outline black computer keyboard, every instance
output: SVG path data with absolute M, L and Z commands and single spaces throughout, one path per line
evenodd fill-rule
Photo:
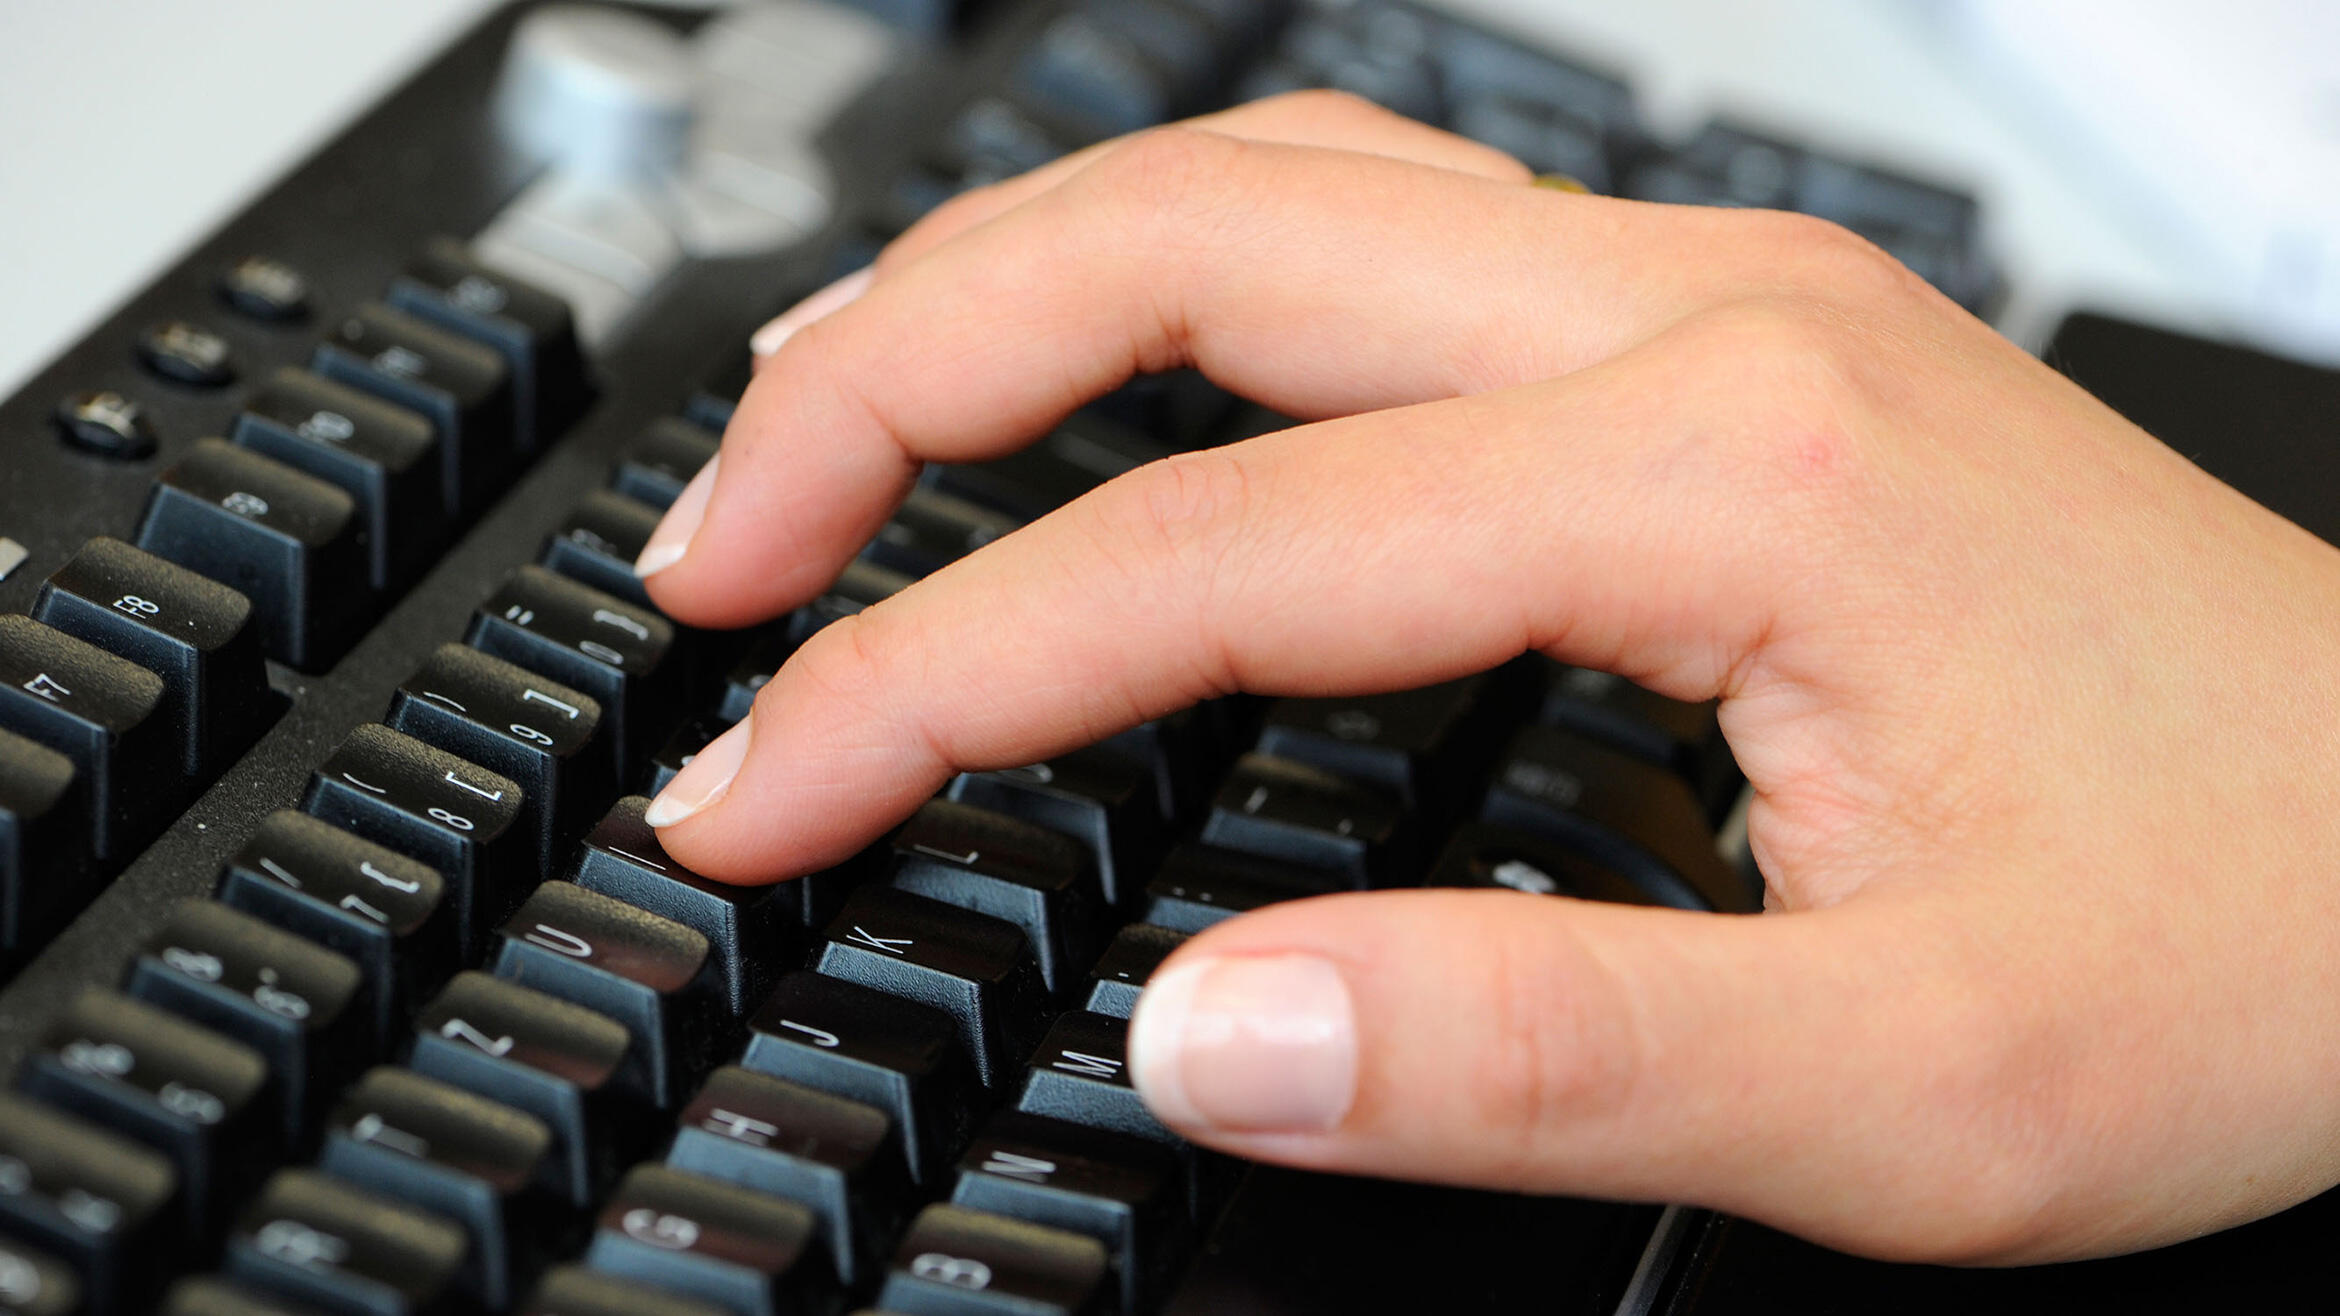
M 719 14 L 518 4 L 490 17 L 0 405 L 0 1063 L 0 1312 L 720 1312 L 1725 1311 L 1745 1229 L 1686 1210 L 1417 1187 L 1251 1167 L 1179 1142 L 1150 1117 L 1125 1078 L 1125 1019 L 1150 970 L 1186 935 L 1259 904 L 1354 888 L 1454 884 L 1743 912 L 1757 891 L 1715 843 L 1741 785 L 1712 715 L 1600 674 L 1531 661 L 1434 689 L 1356 700 L 1221 700 L 1031 768 L 966 776 L 850 865 L 772 889 L 727 889 L 681 869 L 641 819 L 646 799 L 731 721 L 804 637 L 1128 468 L 1279 423 L 1189 375 L 1138 380 L 1010 459 L 930 470 L 899 515 L 822 600 L 742 634 L 696 632 L 659 614 L 630 569 L 661 510 L 712 454 L 747 377 L 746 333 L 951 195 L 1111 134 L 1288 87 L 1336 85 L 1475 136 L 1600 191 L 1818 211 L 1867 233 L 1968 306 L 1987 307 L 1997 285 L 1965 195 L 1723 124 L 1669 147 L 1642 130 L 1622 82 L 1488 32 L 1400 5 L 1295 6 L 1282 0 L 768 3 Z M 1829 1272 L 1799 1261 L 1807 1299 Z

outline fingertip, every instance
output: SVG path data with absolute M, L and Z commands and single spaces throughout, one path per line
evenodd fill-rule
M 1165 1123 L 1206 1134 L 1314 1134 L 1339 1127 L 1358 1094 L 1359 1050 L 1355 1002 L 1340 969 L 1327 958 L 1304 954 L 1200 958 L 1169 969 L 1146 986 L 1133 1017 L 1129 1044 L 1132 1078 Z
M 665 571 L 682 561 L 688 553 L 704 521 L 718 475 L 721 454 L 717 453 L 692 478 L 661 519 L 633 565 L 637 578 L 646 579 Z
M 875 266 L 865 266 L 830 283 L 758 329 L 750 338 L 750 350 L 759 359 L 772 356 L 791 338 L 808 326 L 858 300 L 870 287 L 876 272 Z

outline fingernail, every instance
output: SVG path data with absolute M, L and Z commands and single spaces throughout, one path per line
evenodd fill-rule
M 812 294 L 756 331 L 750 338 L 751 351 L 758 357 L 767 357 L 778 350 L 790 337 L 809 325 L 858 299 L 869 287 L 874 276 L 874 267 L 864 267 L 837 280 Z
M 679 562 L 685 555 L 704 518 L 715 480 L 720 457 L 719 453 L 697 472 L 666 513 L 638 556 L 634 568 L 638 577 L 646 578 Z
M 1313 956 L 1291 954 L 1208 959 L 1154 976 L 1141 991 L 1127 1043 L 1132 1076 L 1145 1099 L 1169 1124 L 1236 1132 L 1273 1133 L 1323 1132 L 1340 1124 L 1354 1100 L 1357 1071 L 1356 1025 L 1352 1000 L 1344 979 L 1330 962 Z
M 655 799 L 645 813 L 644 820 L 654 828 L 664 828 L 688 819 L 722 799 L 735 779 L 748 752 L 751 723 L 743 720 L 702 748 Z

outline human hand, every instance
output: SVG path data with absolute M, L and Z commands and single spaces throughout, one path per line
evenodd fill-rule
M 1192 363 L 1229 389 L 1316 424 L 1144 467 L 816 636 L 660 800 L 668 850 L 705 874 L 762 882 L 841 860 L 960 771 L 1029 763 L 1217 693 L 1322 694 L 1403 688 L 1478 671 L 1531 648 L 1692 700 L 1720 697 L 1722 726 L 1756 793 L 1748 828 L 1776 913 L 1751 920 L 1494 893 L 1400 892 L 1322 898 L 1263 910 L 1196 936 L 1157 973 L 1132 1024 L 1132 1069 L 1155 1110 L 1197 1142 L 1287 1164 L 1511 1188 L 1706 1204 L 1878 1257 L 2010 1263 L 2149 1247 L 2271 1212 L 2340 1178 L 2340 886 L 2320 870 L 2340 848 L 2340 557 L 2145 436 L 1842 230 L 1790 215 L 1661 207 L 1530 189 L 1512 161 L 1337 97 L 1304 94 L 1110 145 L 949 204 L 890 247 L 871 282 L 821 299 L 756 375 L 713 468 L 678 503 L 644 561 L 660 606 L 698 625 L 744 625 L 812 598 L 880 525 L 921 464 L 1003 454 L 1134 372 Z

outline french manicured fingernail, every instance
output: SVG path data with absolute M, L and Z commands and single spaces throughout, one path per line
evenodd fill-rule
M 1172 1125 L 1252 1133 L 1324 1132 L 1340 1124 L 1354 1100 L 1358 1065 L 1354 1005 L 1344 979 L 1332 963 L 1313 955 L 1228 956 L 1178 966 L 1149 980 L 1140 995 L 1127 1042 L 1132 1075 L 1143 1097 Z
M 756 331 L 750 338 L 751 351 L 758 357 L 767 357 L 778 350 L 790 337 L 809 325 L 858 299 L 869 287 L 874 276 L 874 267 L 865 267 L 837 280 L 812 294 Z
M 685 555 L 704 518 L 715 480 L 720 459 L 719 453 L 695 474 L 666 513 L 638 556 L 634 569 L 638 577 L 646 578 L 679 562 Z
M 644 820 L 654 828 L 665 828 L 693 816 L 722 799 L 736 778 L 749 749 L 751 722 L 742 721 L 710 742 L 689 761 L 646 810 Z

